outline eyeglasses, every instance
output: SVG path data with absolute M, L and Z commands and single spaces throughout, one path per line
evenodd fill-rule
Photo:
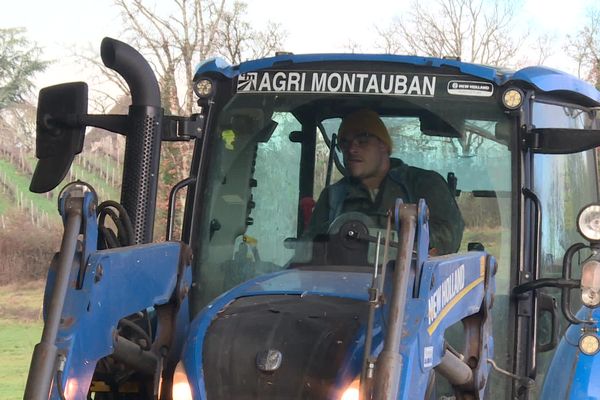
M 338 149 L 343 152 L 350 150 L 350 149 L 354 143 L 360 148 L 366 148 L 370 142 L 370 138 L 376 138 L 376 136 L 366 132 L 354 136 L 352 139 L 348 139 L 344 138 L 340 140 L 337 144 Z

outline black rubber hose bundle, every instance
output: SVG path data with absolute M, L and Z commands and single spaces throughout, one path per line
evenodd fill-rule
M 134 233 L 132 224 L 128 214 L 124 207 L 116 201 L 109 200 L 102 203 L 98 206 L 98 225 L 99 229 L 98 242 L 98 250 L 113 248 L 128 246 L 134 244 Z M 106 225 L 106 217 L 108 216 L 116 228 L 116 232 Z

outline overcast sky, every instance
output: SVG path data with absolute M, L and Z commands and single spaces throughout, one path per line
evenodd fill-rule
M 249 21 L 259 27 L 269 20 L 280 23 L 287 32 L 286 50 L 296 53 L 331 52 L 344 52 L 350 40 L 359 43 L 363 51 L 373 52 L 374 27 L 379 24 L 386 25 L 395 16 L 400 16 L 408 8 L 409 0 L 285 0 L 247 0 Z M 111 0 L 12 0 L 9 7 L 3 7 L 0 17 L 0 27 L 26 27 L 29 37 L 44 48 L 44 57 L 55 61 L 49 69 L 38 77 L 37 81 L 40 87 L 66 80 L 85 79 L 85 65 L 73 63 L 67 56 L 76 48 L 91 46 L 99 50 L 100 40 L 105 36 L 119 38 L 121 31 L 119 14 Z M 527 27 L 533 32 L 550 32 L 560 38 L 567 33 L 574 33 L 586 20 L 585 10 L 599 0 L 523 0 L 524 6 L 516 29 Z M 547 65 L 574 73 L 574 69 L 557 42 L 557 53 L 547 61 Z

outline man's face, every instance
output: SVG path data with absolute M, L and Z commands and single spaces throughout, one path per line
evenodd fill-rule
M 365 132 L 360 132 L 348 131 L 340 141 L 339 144 L 342 151 L 345 165 L 348 170 L 350 175 L 363 181 L 375 178 L 382 178 L 386 174 L 389 167 L 389 155 L 388 150 L 385 144 L 375 136 Z

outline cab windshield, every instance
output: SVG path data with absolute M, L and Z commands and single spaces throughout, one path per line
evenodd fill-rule
M 342 155 L 332 143 L 344 116 L 354 110 L 366 108 L 378 112 L 393 142 L 391 157 L 411 166 L 436 172 L 454 197 L 464 223 L 459 251 L 486 250 L 498 260 L 493 326 L 496 333 L 505 330 L 508 317 L 511 245 L 511 149 L 515 134 L 510 128 L 515 125 L 493 97 L 458 96 L 452 99 L 438 98 L 316 94 L 262 94 L 237 93 L 223 108 L 209 137 L 211 151 L 201 226 L 196 245 L 198 250 L 194 272 L 196 285 L 194 307 L 198 310 L 223 292 L 254 277 L 290 268 L 358 268 L 372 274 L 374 245 L 342 249 L 342 258 L 332 259 L 333 249 L 320 240 L 334 237 L 341 224 L 336 221 L 326 234 L 316 238 L 305 234 L 311 219 L 312 207 L 328 186 L 344 178 L 347 173 Z M 495 341 L 495 358 L 501 367 L 510 369 L 510 339 L 505 335 Z M 493 376 L 491 384 L 498 394 L 509 390 L 509 382 Z M 445 336 L 451 342 L 454 337 L 458 346 L 463 335 L 458 325 Z M 373 236 L 380 227 L 355 213 L 349 218 L 363 220 Z
M 327 269 L 331 261 L 318 252 L 332 250 L 315 244 L 305 231 L 310 222 L 312 208 L 326 186 L 335 183 L 347 174 L 342 156 L 337 146 L 331 146 L 343 116 L 356 109 L 367 108 L 378 113 L 386 126 L 393 143 L 392 158 L 414 167 L 437 172 L 442 177 L 456 201 L 464 222 L 460 251 L 484 249 L 498 257 L 500 268 L 497 279 L 500 294 L 508 294 L 511 220 L 510 123 L 493 97 L 456 96 L 452 101 L 427 97 L 312 94 L 237 93 L 222 109 L 210 134 L 210 164 L 204 200 L 201 231 L 197 236 L 198 257 L 195 271 L 200 299 L 195 299 L 196 306 L 205 304 L 228 289 L 256 276 L 302 265 L 313 265 Z M 359 263 L 367 267 L 373 263 L 373 249 L 369 247 Z

